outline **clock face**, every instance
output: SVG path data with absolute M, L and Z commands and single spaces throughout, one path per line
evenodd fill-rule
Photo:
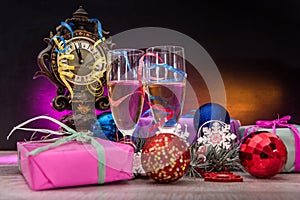
M 52 59 L 53 69 L 58 80 L 62 79 L 63 75 L 64 79 L 73 84 L 82 85 L 88 85 L 93 83 L 103 77 L 103 74 L 106 70 L 106 53 L 105 48 L 100 44 L 94 47 L 95 41 L 89 37 L 83 36 L 76 36 L 66 41 L 66 50 L 63 52 L 57 52 L 56 59 Z

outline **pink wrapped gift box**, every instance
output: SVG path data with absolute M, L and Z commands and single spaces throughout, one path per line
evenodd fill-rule
M 65 187 L 78 186 L 84 185 L 99 184 L 99 176 L 102 176 L 104 183 L 132 179 L 132 170 L 133 164 L 134 148 L 127 144 L 118 143 L 97 138 L 96 141 L 103 146 L 105 158 L 105 165 L 103 173 L 99 174 L 98 171 L 98 163 L 97 152 L 92 144 L 73 141 L 51 148 L 36 155 L 28 155 L 28 153 L 35 149 L 50 144 L 48 143 L 34 143 L 18 142 L 17 146 L 19 157 L 19 168 L 25 179 L 32 190 L 40 190 Z

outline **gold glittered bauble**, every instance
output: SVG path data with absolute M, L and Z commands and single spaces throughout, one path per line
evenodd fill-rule
M 174 134 L 166 133 L 161 133 L 147 139 L 143 147 L 142 152 L 141 160 L 143 168 L 147 174 L 149 176 L 156 181 L 162 183 L 168 183 L 173 182 L 181 178 L 186 172 L 190 164 L 190 153 L 187 142 L 178 136 Z

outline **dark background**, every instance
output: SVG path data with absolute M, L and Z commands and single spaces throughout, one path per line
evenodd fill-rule
M 253 123 L 258 119 L 272 119 L 289 114 L 293 117 L 291 122 L 300 124 L 300 92 L 298 84 L 300 73 L 299 59 L 300 31 L 300 4 L 299 0 L 273 1 L 262 0 L 224 1 L 197 1 L 199 5 L 195 5 L 191 0 L 178 1 L 160 0 L 162 1 L 119 0 L 103 1 L 99 0 L 81 1 L 53 0 L 32 1 L 10 0 L 1 6 L 0 19 L 1 23 L 0 38 L 1 77 L 0 82 L 1 101 L 0 108 L 0 149 L 14 149 L 16 141 L 24 138 L 24 136 L 14 136 L 7 142 L 6 137 L 13 126 L 39 113 L 30 111 L 40 102 L 33 95 L 40 80 L 32 80 L 33 75 L 38 69 L 36 62 L 37 54 L 46 47 L 42 39 L 49 36 L 49 31 L 55 31 L 55 27 L 66 18 L 70 18 L 73 12 L 81 5 L 93 17 L 100 19 L 104 29 L 110 31 L 111 35 L 133 28 L 154 26 L 172 29 L 183 33 L 191 37 L 204 47 L 219 68 L 223 78 L 227 95 L 227 108 L 232 117 L 239 119 L 243 125 Z M 207 102 L 207 97 L 203 97 Z

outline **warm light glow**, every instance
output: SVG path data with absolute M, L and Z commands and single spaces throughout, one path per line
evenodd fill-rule
M 246 87 L 241 84 L 231 84 L 227 91 L 228 104 L 227 108 L 230 110 L 231 116 L 237 116 L 238 119 L 243 119 L 244 123 L 248 119 L 259 118 L 264 115 L 275 111 L 279 109 L 282 101 L 283 93 L 279 85 L 275 83 L 269 83 L 267 84 L 263 81 L 259 81 L 255 84 L 252 84 Z M 276 114 L 274 116 L 276 119 Z
M 265 72 L 247 72 L 246 68 L 242 68 L 246 70 L 242 74 L 241 72 L 237 73 L 231 72 L 223 73 L 223 79 L 225 84 L 227 99 L 227 108 L 230 114 L 230 117 L 240 120 L 243 125 L 252 124 L 257 120 L 262 119 L 268 119 L 272 120 L 278 117 L 277 115 L 283 110 L 284 104 L 284 96 L 285 90 L 283 85 L 277 77 L 272 76 L 272 74 L 266 75 Z

